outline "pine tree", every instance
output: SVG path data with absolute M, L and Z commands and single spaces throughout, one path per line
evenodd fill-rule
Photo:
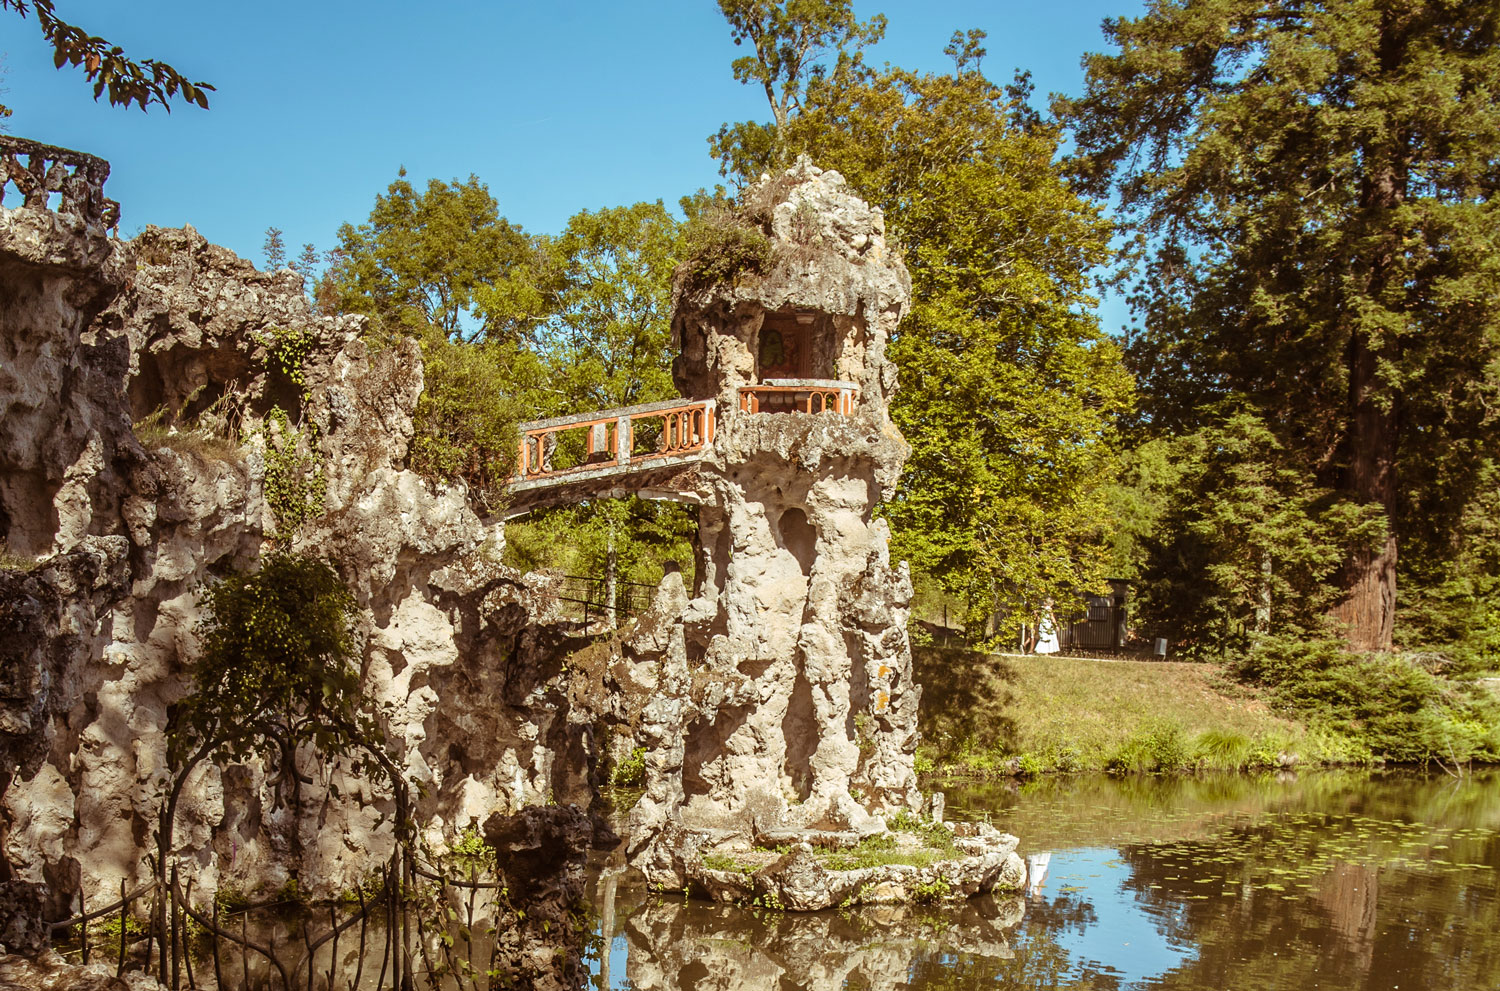
M 287 259 L 282 229 L 274 227 L 267 227 L 263 250 L 267 270 L 274 272 L 286 265 Z

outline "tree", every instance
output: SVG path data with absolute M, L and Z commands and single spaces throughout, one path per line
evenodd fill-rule
M 563 283 L 558 310 L 535 336 L 535 349 L 545 372 L 535 405 L 549 415 L 619 407 L 667 399 L 678 395 L 670 374 L 672 274 L 683 254 L 683 228 L 659 201 L 577 213 L 552 245 Z M 550 568 L 576 574 L 602 574 L 610 587 L 618 576 L 642 582 L 658 581 L 667 560 L 689 566 L 693 557 L 687 540 L 695 525 L 690 510 L 678 504 L 629 498 L 594 500 L 580 505 L 539 512 L 508 529 L 507 549 L 512 563 L 526 569 Z
M 318 276 L 318 268 L 321 259 L 316 247 L 311 243 L 304 243 L 298 258 L 291 262 L 290 266 L 302 276 L 310 291 L 315 286 Z
M 500 216 L 497 202 L 477 176 L 448 183 L 433 179 L 421 193 L 406 180 L 404 168 L 385 194 L 377 197 L 367 224 L 340 226 L 337 263 L 329 270 L 342 310 L 369 314 L 377 336 L 422 335 L 431 327 L 450 338 L 476 339 L 513 336 L 531 329 L 551 312 L 555 281 L 548 275 L 546 246 Z
M 557 413 L 618 407 L 670 398 L 677 394 L 670 375 L 672 274 L 680 257 L 680 226 L 660 201 L 576 213 L 554 246 L 564 284 L 557 311 L 543 327 L 537 345 L 553 372 L 551 388 L 560 400 Z
M 116 106 L 138 105 L 144 112 L 154 102 L 170 112 L 170 99 L 179 98 L 204 109 L 208 108 L 207 92 L 215 90 L 212 85 L 202 82 L 193 83 L 167 63 L 149 59 L 138 62 L 126 57 L 121 48 L 62 20 L 56 15 L 53 0 L 0 0 L 0 10 L 10 10 L 24 18 L 34 10 L 41 33 L 53 49 L 55 66 L 60 69 L 64 64 L 83 67 L 87 79 L 94 84 L 94 97 L 96 101 L 107 91 L 109 102 Z M 0 105 L 0 117 L 10 116 L 10 109 Z
M 285 244 L 282 229 L 273 226 L 267 228 L 263 249 L 267 270 L 274 272 L 284 266 L 287 260 Z
M 756 52 L 737 59 L 731 64 L 735 79 L 747 85 L 759 84 L 763 88 L 774 119 L 770 126 L 749 122 L 732 125 L 726 124 L 710 142 L 713 155 L 721 158 L 728 148 L 750 149 L 752 158 L 778 164 L 787 161 L 786 131 L 791 118 L 802 108 L 805 91 L 811 83 L 824 77 L 827 67 L 823 60 L 832 55 L 844 56 L 883 38 L 887 19 L 879 14 L 862 23 L 854 17 L 851 0 L 719 0 L 720 9 L 729 23 L 735 45 L 749 41 Z M 727 165 L 724 174 L 756 175 L 743 160 Z
M 1084 188 L 1117 194 L 1121 218 L 1145 238 L 1147 261 L 1135 299 L 1145 330 L 1132 342 L 1131 359 L 1143 381 L 1150 430 L 1192 430 L 1240 401 L 1257 411 L 1309 481 L 1384 514 L 1388 530 L 1377 542 L 1349 541 L 1331 610 L 1355 650 L 1390 649 L 1397 611 L 1398 546 L 1416 545 L 1419 558 L 1436 555 L 1479 492 L 1474 469 L 1496 449 L 1494 406 L 1500 391 L 1500 224 L 1495 200 L 1500 152 L 1500 52 L 1493 6 L 1452 0 L 1318 4 L 1294 0 L 1159 0 L 1142 18 L 1105 21 L 1105 32 L 1119 51 L 1087 56 L 1087 93 L 1057 106 L 1074 128 Z
M 257 760 L 267 769 L 276 802 L 296 808 L 307 779 L 297 760 L 309 748 L 326 762 L 345 760 L 353 773 L 391 786 L 395 795 L 398 854 L 410 836 L 409 787 L 388 753 L 381 719 L 389 715 L 363 689 L 353 631 L 354 596 L 329 564 L 303 555 L 271 554 L 255 572 L 233 572 L 199 590 L 205 614 L 197 629 L 202 649 L 191 669 L 192 691 L 169 708 L 167 732 L 171 786 L 159 814 L 156 866 L 158 882 L 167 884 L 177 803 L 192 772 L 204 762 L 239 763 Z M 165 898 L 157 901 L 157 932 L 165 945 Z M 328 791 L 337 799 L 339 790 L 329 782 Z
M 1012 629 L 1048 596 L 1067 602 L 1104 578 L 1102 486 L 1115 472 L 1115 420 L 1131 406 L 1131 384 L 1117 347 L 1091 317 L 1088 272 L 1108 258 L 1109 223 L 1069 189 L 1056 163 L 1059 132 L 1040 123 L 1025 105 L 1025 82 L 1006 91 L 980 73 L 983 33 L 956 34 L 948 50 L 956 64 L 951 75 L 918 74 L 895 68 L 876 73 L 846 54 L 831 73 L 809 84 L 800 113 L 787 124 L 787 147 L 843 174 L 853 189 L 884 210 L 889 232 L 904 252 L 912 277 L 912 307 L 887 351 L 902 374 L 891 414 L 913 448 L 895 499 L 880 510 L 891 520 L 894 552 L 910 559 L 920 584 L 935 585 L 969 603 L 971 625 L 1003 616 Z

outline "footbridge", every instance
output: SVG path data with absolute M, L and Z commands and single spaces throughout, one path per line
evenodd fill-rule
M 510 500 L 507 516 L 518 516 L 544 506 L 629 495 L 686 502 L 699 502 L 694 479 L 698 465 L 711 450 L 720 415 L 716 399 L 675 399 L 520 423 L 517 471 L 506 490 Z M 855 384 L 839 380 L 774 379 L 737 390 L 738 409 L 748 415 L 795 412 L 852 415 L 860 392 Z

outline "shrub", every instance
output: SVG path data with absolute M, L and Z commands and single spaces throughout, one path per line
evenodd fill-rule
M 734 284 L 745 275 L 762 273 L 771 266 L 773 255 L 772 245 L 765 232 L 732 210 L 718 206 L 705 209 L 687 223 L 683 233 L 684 259 L 677 272 L 691 292 L 721 283 Z
M 463 481 L 482 508 L 491 512 L 499 508 L 499 494 L 516 469 L 519 441 L 517 424 L 531 415 L 516 396 L 518 379 L 523 381 L 535 370 L 529 367 L 535 362 L 511 344 L 454 342 L 434 330 L 423 337 L 424 385 L 414 417 L 414 432 L 409 455 L 410 468 L 425 476 L 440 481 Z
M 1242 734 L 1232 731 L 1209 729 L 1198 735 L 1192 746 L 1198 762 L 1207 767 L 1224 770 L 1235 770 L 1244 767 L 1252 748 L 1252 741 Z
M 630 753 L 628 757 L 618 763 L 611 773 L 611 783 L 617 787 L 638 787 L 643 783 L 645 770 L 644 763 L 646 748 L 642 746 L 636 746 Z

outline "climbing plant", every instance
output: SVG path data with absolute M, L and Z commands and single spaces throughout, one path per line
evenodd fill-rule
M 311 424 L 300 430 L 293 426 L 287 413 L 279 407 L 274 407 L 267 416 L 262 431 L 265 442 L 264 498 L 273 515 L 277 537 L 289 540 L 306 522 L 322 513 L 326 494 L 326 467 L 321 454 L 316 448 L 316 427 Z

